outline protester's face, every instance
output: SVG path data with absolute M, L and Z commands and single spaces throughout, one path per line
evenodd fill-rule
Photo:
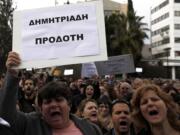
M 101 116 L 105 116 L 104 117 L 109 115 L 109 105 L 107 104 L 102 103 L 104 104 L 99 104 L 98 108 L 98 112 Z
M 33 80 L 29 79 L 25 81 L 24 90 L 25 94 L 28 96 L 32 95 L 34 92 L 34 85 Z
M 77 84 L 77 85 L 79 88 L 82 83 L 84 81 L 82 79 L 78 79 Z
M 58 98 L 48 99 L 43 99 L 42 106 L 41 105 L 41 110 L 43 117 L 48 124 L 53 128 L 62 128 L 66 126 L 69 122 L 69 117 L 70 107 L 67 100 L 63 97 L 56 97 Z
M 45 81 L 43 80 L 38 80 L 38 84 L 37 84 L 39 89 L 43 87 L 45 83 Z
M 115 93 L 117 98 L 121 97 L 120 96 L 120 91 L 118 87 L 116 86 L 114 86 L 114 89 L 113 89 Z
M 94 88 L 90 85 L 88 86 L 87 87 L 85 91 L 86 97 L 89 99 L 93 97 L 94 92 Z
M 131 122 L 130 117 L 130 110 L 127 104 L 123 103 L 118 103 L 114 105 L 112 109 L 112 121 L 115 129 L 119 134 L 122 133 L 128 133 L 129 131 L 130 126 Z
M 102 93 L 102 94 L 107 91 L 105 90 L 104 86 L 100 86 L 99 89 L 100 89 L 100 93 Z
M 69 88 L 70 86 L 71 90 L 76 90 L 76 86 L 74 82 L 71 82 Z
M 98 112 L 96 103 L 90 101 L 88 102 L 87 102 L 84 108 L 82 115 L 83 117 L 89 119 L 91 122 L 96 123 L 97 123 L 98 120 L 97 115 Z
M 122 83 L 120 87 L 120 94 L 121 96 L 125 96 L 132 92 L 131 89 L 132 91 L 130 84 L 126 83 Z
M 167 108 L 164 101 L 153 91 L 152 90 L 148 90 L 142 97 L 140 101 L 140 109 L 143 116 L 148 122 L 148 123 L 153 124 L 157 124 L 162 122 L 167 119 Z
M 143 80 L 142 80 L 138 78 L 134 80 L 133 85 L 134 90 L 135 90 L 142 86 L 143 84 Z
M 180 92 L 180 82 L 179 81 L 177 82 L 173 85 L 175 89 L 176 89 L 179 94 Z

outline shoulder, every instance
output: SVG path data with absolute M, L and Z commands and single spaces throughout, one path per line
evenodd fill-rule
M 91 123 L 89 122 L 91 126 L 92 124 L 92 126 L 98 135 L 101 135 L 102 133 L 101 128 L 100 130 L 99 126 L 95 125 L 97 124 Z
M 71 120 L 72 120 L 75 124 L 82 132 L 86 132 L 90 135 L 93 135 L 91 134 L 96 135 L 102 135 L 102 133 L 99 127 L 96 125 L 92 123 L 85 119 L 79 118 L 78 117 L 74 115 L 70 115 Z
M 150 135 L 151 134 L 150 130 L 144 128 L 141 130 L 140 131 L 137 135 Z
M 0 128 L 1 134 L 6 135 L 13 135 L 14 133 L 14 132 L 11 128 L 4 125 L 0 124 Z
M 114 129 L 111 129 L 111 130 L 104 134 L 105 135 L 113 135 L 112 130 Z
M 26 117 L 28 117 L 30 119 L 36 119 L 41 120 L 42 116 L 43 115 L 39 112 L 32 112 L 28 113 L 25 113 Z
M 18 111 L 18 113 L 17 118 L 18 122 L 23 123 L 24 120 L 25 124 L 27 121 L 28 123 L 32 121 L 32 122 L 35 121 L 41 121 L 42 115 L 38 112 L 25 113 L 20 111 Z

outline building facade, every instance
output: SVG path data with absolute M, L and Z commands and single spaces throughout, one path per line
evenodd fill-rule
M 152 54 L 155 59 L 159 59 L 162 61 L 163 65 L 167 67 L 167 72 L 169 72 L 168 78 L 176 79 L 176 74 L 180 68 L 180 0 L 158 0 L 152 5 L 151 10 L 151 20 L 150 18 L 151 24 L 151 48 Z
M 107 15 L 107 16 L 112 14 L 113 13 L 122 13 L 127 14 L 128 6 L 127 5 L 129 4 L 125 3 L 119 3 L 109 0 L 103 0 L 104 10 L 105 15 Z
M 108 0 L 101 0 L 103 1 L 103 5 L 105 16 L 108 16 L 112 14 L 113 13 L 122 13 L 127 14 L 128 6 L 128 4 L 124 2 L 123 3 L 119 3 L 114 1 Z M 94 1 L 92 0 L 85 0 L 86 2 L 90 1 Z

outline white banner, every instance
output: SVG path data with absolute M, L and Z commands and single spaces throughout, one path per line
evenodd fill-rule
M 73 4 L 56 7 L 48 8 L 44 8 L 31 10 L 17 11 L 14 13 L 13 46 L 13 50 L 19 53 L 23 62 L 20 68 L 39 68 L 51 66 L 55 66 L 71 64 L 88 62 L 93 61 L 98 61 L 107 60 L 106 44 L 105 37 L 104 19 L 102 1 L 95 1 L 93 2 L 88 2 L 77 4 Z

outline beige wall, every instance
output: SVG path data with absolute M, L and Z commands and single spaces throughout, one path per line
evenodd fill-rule
M 108 11 L 110 12 L 110 10 L 113 14 L 113 12 L 117 12 L 127 14 L 127 4 L 123 4 L 119 3 L 109 0 L 103 0 L 104 8 L 105 12 Z
M 123 4 L 119 3 L 109 0 L 103 0 L 104 7 L 105 15 L 111 15 L 113 13 L 122 13 L 127 14 L 128 6 L 127 5 L 129 4 Z M 86 2 L 90 1 L 94 1 L 92 0 L 85 0 Z

